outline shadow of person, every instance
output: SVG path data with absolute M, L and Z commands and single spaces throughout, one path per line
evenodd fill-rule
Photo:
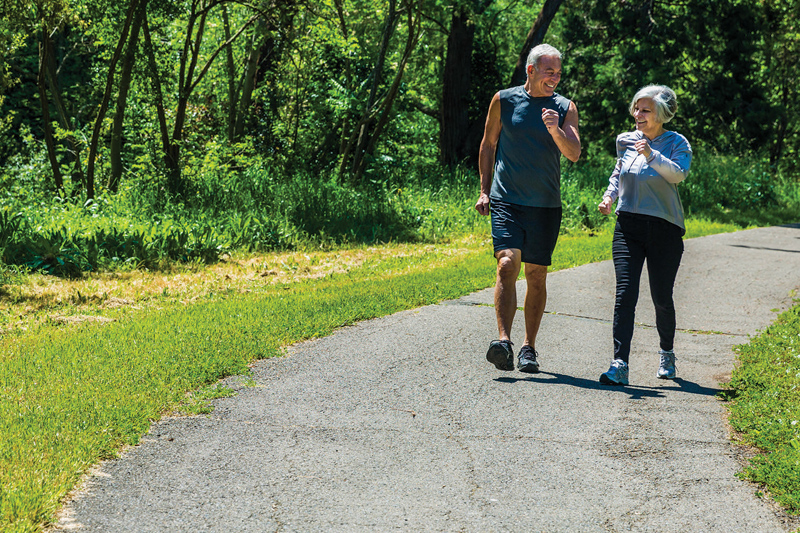
M 628 394 L 630 399 L 663 398 L 666 391 L 679 391 L 694 394 L 714 396 L 721 392 L 721 389 L 705 387 L 693 382 L 680 378 L 663 382 L 667 386 L 653 387 L 633 384 L 629 385 L 605 385 L 596 380 L 591 380 L 583 378 L 550 372 L 541 372 L 537 374 L 531 374 L 524 377 L 501 377 L 495 378 L 495 382 L 508 383 L 528 382 L 532 383 L 568 385 L 589 390 L 609 390 Z
M 682 378 L 676 378 L 671 381 L 679 386 L 675 387 L 669 387 L 668 390 L 678 390 L 692 394 L 712 396 L 716 396 L 721 393 L 724 389 L 707 387 L 703 386 L 691 381 L 686 380 Z

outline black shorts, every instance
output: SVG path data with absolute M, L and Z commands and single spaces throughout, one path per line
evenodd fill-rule
M 495 253 L 507 249 L 521 249 L 521 261 L 527 263 L 548 266 L 552 264 L 552 256 L 560 230 L 562 211 L 562 207 L 552 208 L 533 207 L 511 204 L 496 200 L 491 200 L 491 213 L 492 235 Z

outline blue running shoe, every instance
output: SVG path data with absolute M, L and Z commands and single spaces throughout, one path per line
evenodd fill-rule
M 598 380 L 602 383 L 612 385 L 628 385 L 629 382 L 628 377 L 629 371 L 628 364 L 624 361 L 620 359 L 614 359 L 608 371 L 602 374 Z
M 674 379 L 676 376 L 676 368 L 675 363 L 676 357 L 673 351 L 659 350 L 660 358 L 660 365 L 656 376 L 661 379 Z

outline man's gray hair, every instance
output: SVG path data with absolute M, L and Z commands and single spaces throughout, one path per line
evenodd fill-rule
M 545 56 L 555 56 L 561 61 L 562 57 L 561 52 L 551 45 L 545 44 L 540 44 L 531 49 L 528 55 L 526 63 L 526 71 L 528 65 L 533 65 L 537 71 L 540 59 Z
M 643 98 L 652 98 L 655 104 L 656 121 L 666 124 L 675 116 L 678 107 L 676 93 L 670 88 L 663 85 L 647 85 L 637 91 L 630 104 L 629 111 L 632 116 L 634 113 L 634 109 L 638 101 Z

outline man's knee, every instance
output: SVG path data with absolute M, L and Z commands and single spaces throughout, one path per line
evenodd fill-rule
M 529 285 L 543 285 L 546 281 L 548 267 L 546 266 L 526 263 L 525 268 L 525 277 Z
M 521 264 L 518 252 L 516 254 L 514 250 L 502 250 L 497 253 L 497 271 L 498 277 L 505 278 L 512 276 L 515 280 L 519 273 Z

